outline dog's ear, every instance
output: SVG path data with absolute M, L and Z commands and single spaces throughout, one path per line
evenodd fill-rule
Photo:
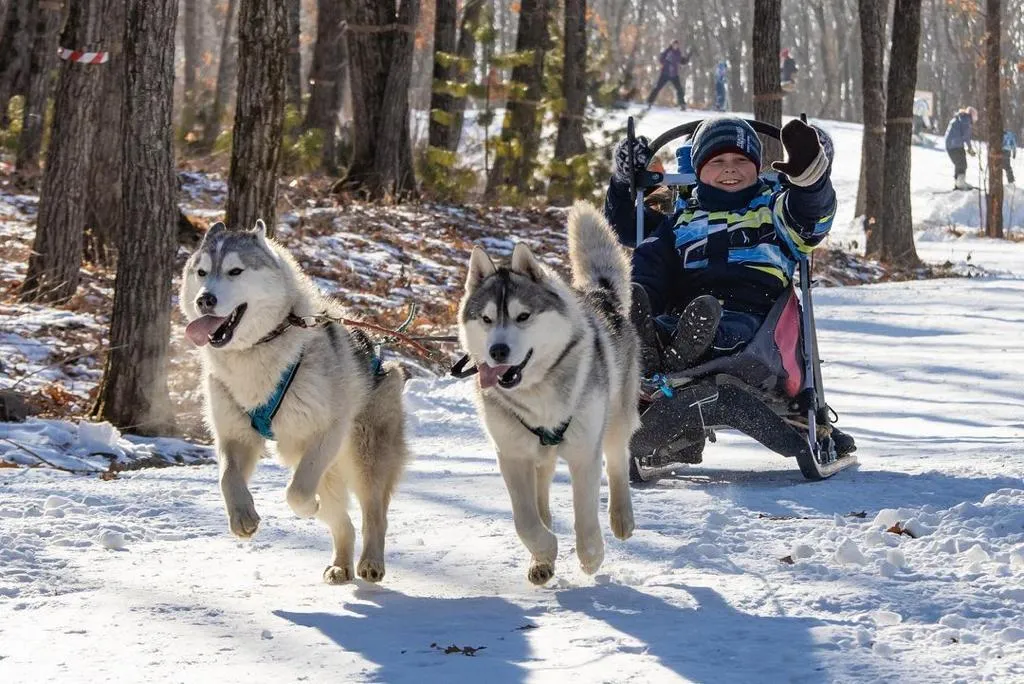
M 218 221 L 208 228 L 204 236 L 203 240 L 209 239 L 214 237 L 218 234 L 226 230 L 226 225 L 222 222 Z
M 251 233 L 255 235 L 262 240 L 266 239 L 267 235 L 267 229 L 265 224 L 262 219 L 257 219 L 254 227 L 251 232 Z
M 512 271 L 523 275 L 536 282 L 543 280 L 544 276 L 544 272 L 540 264 L 535 258 L 528 246 L 524 243 L 520 242 L 515 245 L 512 256 L 511 265 Z
M 473 291 L 487 278 L 495 273 L 497 269 L 491 259 L 481 247 L 475 246 L 472 252 L 470 262 L 466 286 L 466 291 Z

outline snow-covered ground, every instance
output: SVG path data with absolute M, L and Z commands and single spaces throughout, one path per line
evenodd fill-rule
M 319 523 L 296 519 L 283 500 L 286 472 L 268 459 L 256 471 L 252 490 L 263 522 L 255 539 L 242 543 L 229 536 L 213 465 L 120 472 L 116 479 L 71 475 L 46 468 L 0 468 L 0 682 L 305 681 L 382 682 L 1024 682 L 1024 243 L 949 236 L 933 226 L 917 236 L 925 258 L 972 260 L 996 276 L 820 289 L 815 300 L 829 401 L 858 442 L 861 466 L 821 483 L 804 483 L 795 464 L 738 435 L 722 433 L 698 468 L 633 493 L 638 530 L 626 543 L 606 535 L 608 555 L 597 577 L 581 574 L 572 549 L 572 508 L 567 472 L 560 467 L 552 493 L 554 527 L 561 543 L 556 580 L 540 589 L 525 581 L 527 555 L 515 534 L 504 484 L 472 406 L 470 381 L 415 379 L 408 384 L 406 404 L 414 457 L 391 507 L 386 577 L 382 585 L 325 586 L 319 580 L 330 553 L 329 534 Z M 208 454 L 185 443 L 122 440 L 113 431 L 32 420 L 20 425 L 0 424 L 0 449 L 9 453 L 7 438 L 74 467 L 101 469 L 114 456 L 140 452 L 200 458 Z M 946 167 L 915 149 L 915 208 L 939 202 L 924 193 L 946 185 Z M 859 154 L 859 138 L 836 123 L 839 153 Z M 836 167 L 836 182 L 845 201 L 856 163 Z M 854 217 L 842 207 L 836 233 Z M 678 123 L 678 112 L 651 112 Z

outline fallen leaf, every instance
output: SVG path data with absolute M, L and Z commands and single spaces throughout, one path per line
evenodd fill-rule
M 779 561 L 785 564 L 794 565 L 795 561 L 791 555 L 787 555 L 779 559 Z
M 912 538 L 916 538 L 914 534 L 904 527 L 900 521 L 898 521 L 885 531 L 895 534 L 900 535 L 904 535 Z
M 866 518 L 867 516 L 866 511 L 861 511 L 859 512 L 849 512 L 845 517 L 860 518 Z

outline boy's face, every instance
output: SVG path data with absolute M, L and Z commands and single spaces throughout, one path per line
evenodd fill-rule
M 701 168 L 699 178 L 701 182 L 712 187 L 729 192 L 735 192 L 748 188 L 757 181 L 757 169 L 754 163 L 744 155 L 732 152 L 725 152 L 714 157 L 705 163 Z

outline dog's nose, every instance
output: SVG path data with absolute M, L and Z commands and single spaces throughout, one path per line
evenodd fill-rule
M 499 343 L 491 346 L 489 352 L 493 360 L 500 364 L 504 363 L 508 358 L 511 350 L 507 344 Z
M 216 307 L 217 301 L 215 295 L 209 292 L 204 292 L 197 297 L 196 304 L 198 309 L 204 313 L 212 310 Z

